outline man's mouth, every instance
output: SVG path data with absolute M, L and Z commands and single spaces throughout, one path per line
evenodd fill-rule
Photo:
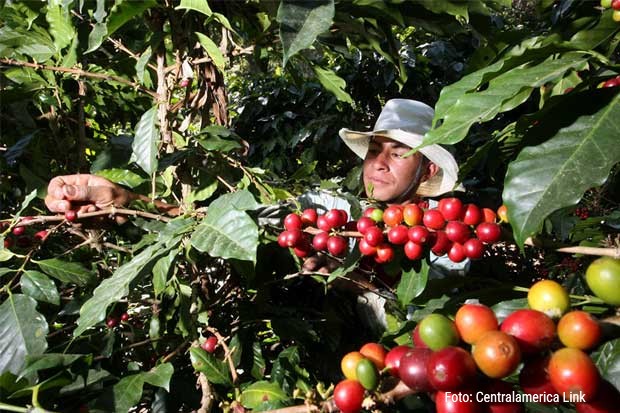
M 369 182 L 375 185 L 379 184 L 380 185 L 384 185 L 388 184 L 388 182 L 382 179 L 375 177 L 370 177 L 369 180 Z

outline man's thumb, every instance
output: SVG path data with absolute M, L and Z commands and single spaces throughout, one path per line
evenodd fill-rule
M 69 185 L 65 185 L 63 188 L 64 198 L 71 201 L 91 201 L 89 194 L 89 190 L 87 186 Z

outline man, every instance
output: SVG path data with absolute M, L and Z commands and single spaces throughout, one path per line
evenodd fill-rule
M 339 135 L 351 150 L 363 160 L 363 182 L 369 197 L 381 202 L 404 204 L 418 201 L 423 197 L 435 197 L 454 190 L 458 177 L 458 167 L 451 153 L 437 145 L 429 145 L 410 156 L 404 156 L 422 143 L 424 134 L 430 129 L 434 113 L 432 108 L 421 102 L 404 99 L 392 99 L 386 103 L 372 131 L 360 132 L 341 128 Z M 52 212 L 64 212 L 70 209 L 87 212 L 112 206 L 121 207 L 136 199 L 148 201 L 146 197 L 134 194 L 103 178 L 91 175 L 70 175 L 56 177 L 50 181 L 45 203 Z M 373 289 L 367 291 L 357 291 L 357 308 L 372 330 L 378 333 L 386 326 L 384 307 L 386 300 Z M 311 272 L 332 272 L 340 263 L 320 253 L 305 260 L 303 270 Z M 464 265 L 455 266 L 448 260 L 431 256 L 433 271 L 439 277 L 447 271 L 463 271 Z M 163 212 L 173 215 L 180 213 L 178 207 L 158 201 L 154 204 Z M 331 207 L 348 209 L 348 203 L 339 199 L 330 199 Z M 318 196 L 309 202 L 325 201 Z M 117 222 L 122 223 L 126 218 L 118 216 Z M 357 278 L 355 274 L 351 274 L 351 278 Z
M 434 112 L 431 107 L 419 101 L 404 99 L 392 99 L 387 102 L 378 118 L 372 131 L 360 132 L 342 128 L 339 134 L 347 146 L 358 156 L 363 159 L 363 182 L 368 196 L 378 201 L 394 204 L 405 204 L 419 201 L 423 197 L 435 197 L 454 190 L 458 177 L 458 166 L 453 156 L 445 149 L 438 145 L 430 145 L 422 148 L 411 156 L 403 156 L 422 143 L 424 134 L 431 128 Z M 306 260 L 303 267 L 305 271 L 331 272 L 339 264 L 321 255 L 316 255 Z

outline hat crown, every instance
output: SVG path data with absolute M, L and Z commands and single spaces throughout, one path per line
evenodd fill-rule
M 423 135 L 431 129 L 434 111 L 431 107 L 421 102 L 407 99 L 390 99 L 385 105 L 376 121 L 374 131 L 397 130 L 401 130 L 418 135 Z

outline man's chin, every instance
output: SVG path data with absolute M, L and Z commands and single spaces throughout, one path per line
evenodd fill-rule
M 394 195 L 389 191 L 374 191 L 372 197 L 373 199 L 382 202 L 387 202 L 394 199 Z

